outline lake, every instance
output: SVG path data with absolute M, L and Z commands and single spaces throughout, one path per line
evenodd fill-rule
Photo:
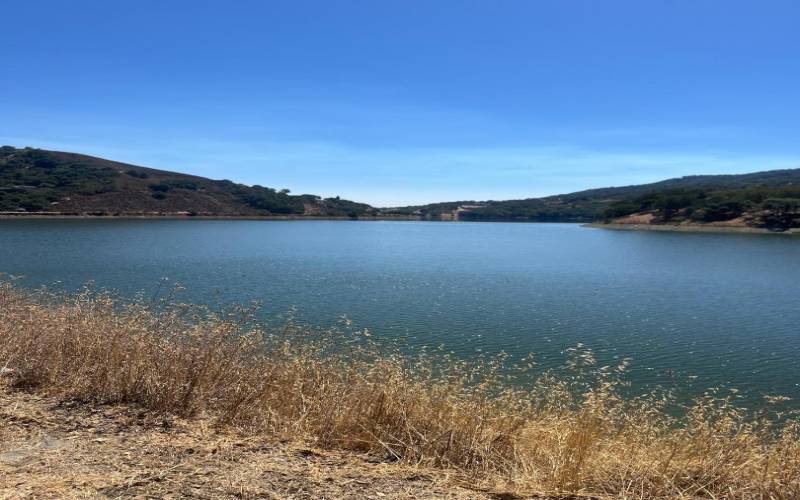
M 368 328 L 375 338 L 399 338 L 411 345 L 441 346 L 467 357 L 504 351 L 518 357 L 533 351 L 542 368 L 562 364 L 565 350 L 581 342 L 596 352 L 601 364 L 632 357 L 635 386 L 677 383 L 695 394 L 710 386 L 737 386 L 752 404 L 773 393 L 800 399 L 800 237 L 612 231 L 562 224 L 319 221 L 104 220 L 0 220 L 0 271 L 22 276 L 24 286 L 53 285 L 72 290 L 91 280 L 130 297 L 141 290 L 153 294 L 163 277 L 187 287 L 179 299 L 216 304 L 261 300 L 268 318 L 296 309 L 302 321 L 321 326 L 337 324 L 344 315 L 359 328 Z

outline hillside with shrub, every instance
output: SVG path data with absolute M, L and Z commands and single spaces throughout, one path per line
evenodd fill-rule
M 778 230 L 800 227 L 800 169 L 787 169 L 736 175 L 709 175 L 681 177 L 648 184 L 595 189 L 540 198 L 500 201 L 463 201 L 387 209 L 387 213 L 415 214 L 425 218 L 438 219 L 456 213 L 459 220 L 486 221 L 559 222 L 586 222 L 609 221 L 638 214 L 649 216 L 642 219 L 649 223 L 681 223 L 704 224 L 735 221 L 734 224 Z
M 435 220 L 548 222 L 601 222 L 744 226 L 779 231 L 800 228 L 800 169 L 777 170 L 737 175 L 709 175 L 681 177 L 648 184 L 594 189 L 539 198 L 499 201 L 459 201 L 380 209 L 361 203 L 336 198 L 324 198 L 310 194 L 294 195 L 287 190 L 238 183 L 136 166 L 79 154 L 5 146 L 0 148 L 0 212 L 20 214 L 108 215 L 271 216 L 348 217 L 372 216 Z
M 293 195 L 287 190 L 278 190 L 257 185 L 250 186 L 226 180 L 213 180 L 201 177 L 136 166 L 84 155 L 28 148 L 20 149 L 4 145 L 0 150 L 0 212 L 45 213 L 56 213 L 68 215 L 125 215 L 129 214 L 160 215 L 255 216 L 288 215 L 355 217 L 374 213 L 374 209 L 368 205 L 335 198 L 324 198 L 309 194 Z
M 783 231 L 800 227 L 800 186 L 772 187 L 762 186 L 737 189 L 716 189 L 712 188 L 678 189 L 651 193 L 615 203 L 606 210 L 606 218 L 612 221 L 621 222 L 637 217 L 645 216 L 650 224 L 695 224 L 740 225 L 768 229 L 774 231 Z

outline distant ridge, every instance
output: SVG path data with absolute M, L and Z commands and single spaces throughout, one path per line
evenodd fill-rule
M 733 175 L 696 175 L 670 179 L 648 184 L 601 188 L 539 198 L 501 201 L 458 201 L 385 209 L 384 213 L 401 214 L 413 214 L 430 219 L 485 221 L 568 222 L 622 222 L 618 219 L 639 214 L 637 223 L 656 224 L 662 223 L 713 224 L 725 223 L 773 229 L 800 227 L 800 169 L 784 169 Z
M 0 150 L 0 213 L 21 215 L 168 216 L 382 218 L 437 220 L 550 222 L 607 222 L 638 225 L 683 224 L 752 227 L 780 231 L 800 227 L 800 169 L 776 170 L 736 175 L 694 175 L 647 184 L 593 189 L 548 197 L 501 201 L 460 201 L 381 209 L 362 203 L 337 198 L 323 198 L 312 194 L 292 195 L 289 191 L 148 168 L 72 153 L 3 146 Z

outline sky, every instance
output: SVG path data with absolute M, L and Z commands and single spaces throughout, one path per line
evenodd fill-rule
M 551 0 L 416 0 L 154 1 L 148 0 L 56 1 L 24 0 L 3 3 L 0 36 L 0 144 L 78 152 L 146 166 L 365 202 L 382 207 L 443 201 L 527 198 L 606 186 L 635 184 L 692 174 L 738 173 L 800 166 L 800 3 L 796 0 Z

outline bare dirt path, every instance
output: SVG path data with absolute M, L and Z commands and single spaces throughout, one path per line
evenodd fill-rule
M 161 416 L 154 416 L 131 407 L 82 405 L 0 387 L 0 498 L 101 498 L 105 497 L 174 498 L 397 498 L 514 498 L 500 493 L 484 493 L 460 487 L 456 479 L 440 471 L 432 472 L 382 461 L 359 455 L 318 450 L 291 443 L 270 442 L 261 438 L 247 438 L 216 430 L 202 420 L 185 421 Z

